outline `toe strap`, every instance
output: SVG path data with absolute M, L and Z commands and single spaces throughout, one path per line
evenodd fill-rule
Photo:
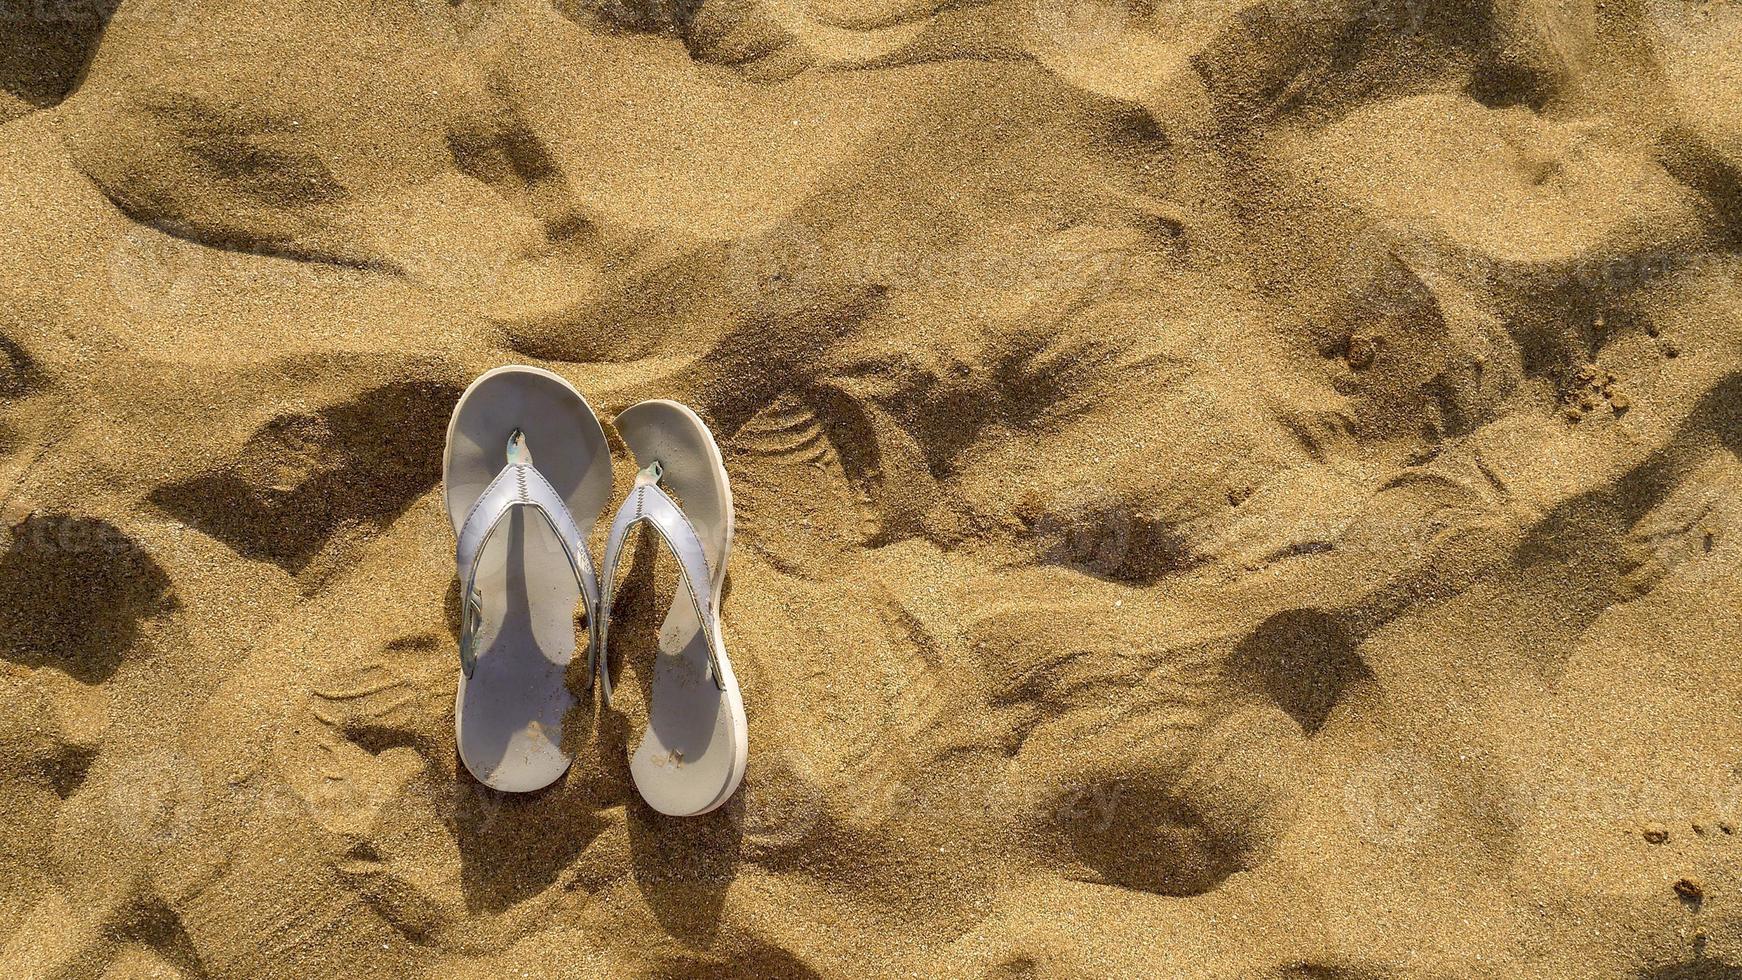
M 479 556 L 505 516 L 516 507 L 526 507 L 542 515 L 557 536 L 576 579 L 586 605 L 589 636 L 588 664 L 592 664 L 601 640 L 599 584 L 586 543 L 561 496 L 531 463 L 523 459 L 509 462 L 490 483 L 468 513 L 457 539 L 456 562 L 463 585 L 461 608 L 460 656 L 463 673 L 470 679 L 477 663 L 477 638 L 482 618 L 483 597 L 475 587 Z
M 604 591 L 600 606 L 601 624 L 595 673 L 601 680 L 606 704 L 610 703 L 612 690 L 609 672 L 605 663 L 611 606 L 618 569 L 627 535 L 636 525 L 646 523 L 655 529 L 669 551 L 677 558 L 680 568 L 680 586 L 693 604 L 707 645 L 710 672 L 717 687 L 723 691 L 726 687 L 718 657 L 718 638 L 715 634 L 712 579 L 701 539 L 677 503 L 657 484 L 659 467 L 657 463 L 642 472 L 628 498 L 618 510 L 609 535 L 604 558 Z

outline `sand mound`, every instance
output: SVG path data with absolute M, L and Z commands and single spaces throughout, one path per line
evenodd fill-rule
M 1742 765 L 1742 458 L 1742 7 L 1723 1 L 1131 4 L 1106 0 L 849 4 L 820 0 L 0 4 L 0 223 L 0 689 L 11 706 L 0 721 L 0 970 L 15 977 L 901 976 L 1335 978 L 1742 977 Z M 607 412 L 655 394 L 695 404 L 722 438 L 738 501 L 739 542 L 724 617 L 751 715 L 751 774 L 729 806 L 703 820 L 662 819 L 639 801 L 625 771 L 631 721 L 612 713 L 570 719 L 576 767 L 550 791 L 506 798 L 469 780 L 451 741 L 457 599 L 438 484 L 441 440 L 456 393 L 482 369 L 525 360 L 558 370 Z M 672 585 L 641 561 L 627 616 L 637 622 Z

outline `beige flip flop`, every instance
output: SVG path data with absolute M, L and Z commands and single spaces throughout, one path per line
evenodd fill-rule
M 455 708 L 456 739 L 463 764 L 484 784 L 505 791 L 532 791 L 551 784 L 563 775 L 572 760 L 562 747 L 562 722 L 575 703 L 565 682 L 575 652 L 574 615 L 579 601 L 587 603 L 589 685 L 599 639 L 597 577 L 585 543 L 612 491 L 610 452 L 597 417 L 573 385 L 547 370 L 512 365 L 490 371 L 471 383 L 456 405 L 449 425 L 443 472 L 444 499 L 458 542 L 456 560 L 461 586 L 461 668 Z
M 649 723 L 633 751 L 630 769 L 638 791 L 655 810 L 671 816 L 701 815 L 721 806 L 737 789 L 747 768 L 748 734 L 742 696 L 723 642 L 719 613 L 733 531 L 733 510 L 729 481 L 720 452 L 705 423 L 691 409 L 672 401 L 654 400 L 631 406 L 614 421 L 641 468 L 629 497 L 618 511 L 605 550 L 599 670 L 606 706 L 611 705 L 612 687 L 605 655 L 616 572 L 628 531 L 643 523 L 653 528 L 679 564 L 679 592 L 660 627 L 648 706 Z

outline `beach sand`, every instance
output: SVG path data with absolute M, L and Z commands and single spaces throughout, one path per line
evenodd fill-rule
M 757 977 L 1554 978 L 1742 979 L 1742 6 L 1731 0 L 1323 0 L 919 2 L 576 0 L 0 0 L 0 975 L 19 978 Z M 609 418 L 648 396 L 692 404 L 720 437 L 738 506 L 724 633 L 749 707 L 750 775 L 727 807 L 687 821 L 652 813 L 627 775 L 636 712 L 577 711 L 563 730 L 576 764 L 549 790 L 509 797 L 478 785 L 454 755 L 457 591 L 439 481 L 446 419 L 470 379 L 506 362 L 556 370 L 596 406 L 617 449 L 619 494 L 633 474 Z M 670 569 L 640 556 L 618 667 L 635 676 Z

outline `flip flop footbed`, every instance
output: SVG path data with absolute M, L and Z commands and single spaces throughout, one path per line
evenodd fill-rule
M 540 788 L 560 778 L 571 762 L 562 745 L 563 721 L 576 703 L 565 682 L 576 648 L 574 611 L 582 596 L 556 534 L 538 513 L 520 507 L 506 516 L 480 554 L 476 587 L 480 596 L 476 667 L 470 678 L 461 673 L 456 700 L 456 738 L 463 763 L 483 783 L 505 791 L 525 791 Z

